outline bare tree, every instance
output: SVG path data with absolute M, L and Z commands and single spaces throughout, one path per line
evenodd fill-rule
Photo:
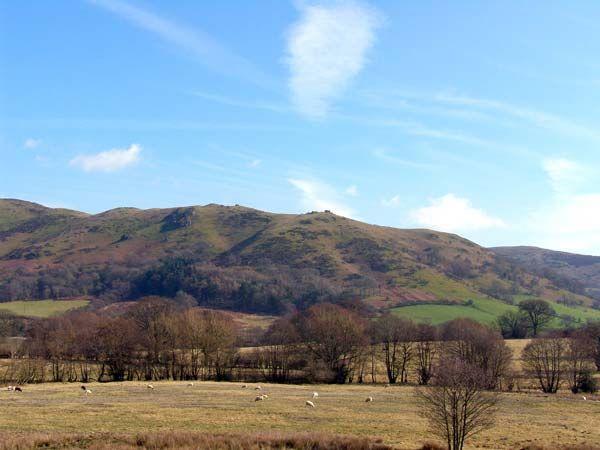
M 279 318 L 271 325 L 265 334 L 263 341 L 264 345 L 257 350 L 257 358 L 266 380 L 273 382 L 287 382 L 289 379 L 290 372 L 294 357 L 298 347 L 300 338 L 295 327 L 288 318 Z
M 600 371 L 600 320 L 594 320 L 596 321 L 591 321 L 582 329 L 583 337 L 587 343 L 590 351 L 591 356 L 595 364 L 597 370 Z
M 315 358 L 323 362 L 331 372 L 336 383 L 345 383 L 350 375 L 357 358 L 361 355 L 362 348 L 366 345 L 365 321 L 356 314 L 339 306 L 331 304 L 319 304 L 311 307 L 304 316 L 300 317 L 300 330 L 308 348 Z
M 416 371 L 419 384 L 424 385 L 428 384 L 433 375 L 434 360 L 436 356 L 438 347 L 436 342 L 437 336 L 437 330 L 434 326 L 426 324 L 420 324 L 417 326 L 415 350 L 416 356 Z
M 443 338 L 446 342 L 444 350 L 449 355 L 459 358 L 469 364 L 476 366 L 484 373 L 489 384 L 487 389 L 494 389 L 498 387 L 501 379 L 509 370 L 512 357 L 512 353 L 498 332 L 484 325 L 469 319 L 456 319 L 447 323 L 443 329 Z
M 587 391 L 589 382 L 594 365 L 593 356 L 589 343 L 589 340 L 585 330 L 577 330 L 568 340 L 566 348 L 566 369 L 570 388 L 573 393 L 577 393 L 580 391 Z
M 442 357 L 436 367 L 434 385 L 423 388 L 417 389 L 417 394 L 422 403 L 421 414 L 429 421 L 432 433 L 446 441 L 448 450 L 463 450 L 466 439 L 493 426 L 494 422 L 494 416 L 499 398 L 497 393 L 485 392 L 486 387 L 489 383 L 485 373 L 478 367 L 467 363 L 462 359 L 450 357 Z
M 522 355 L 523 364 L 526 371 L 537 380 L 542 391 L 546 393 L 556 393 L 558 390 L 563 379 L 565 349 L 566 345 L 565 340 L 559 337 L 549 337 L 551 338 L 537 339 L 530 342 L 524 349 Z
M 386 313 L 379 318 L 373 323 L 372 332 L 374 343 L 381 346 L 381 350 L 382 358 L 384 362 L 389 383 L 396 383 L 400 376 L 400 383 L 406 383 L 409 364 L 413 358 L 414 346 L 414 341 L 416 330 L 414 323 L 409 320 L 396 316 L 390 313 Z

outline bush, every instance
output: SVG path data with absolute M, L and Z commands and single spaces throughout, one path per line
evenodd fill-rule
M 581 392 L 584 393 L 596 393 L 598 390 L 598 384 L 592 373 L 590 371 L 586 371 L 581 373 L 577 381 L 577 385 L 572 387 L 572 392 L 575 393 Z

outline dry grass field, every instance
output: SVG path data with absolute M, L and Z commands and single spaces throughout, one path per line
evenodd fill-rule
M 382 438 L 383 443 L 402 449 L 415 449 L 429 438 L 426 421 L 419 417 L 417 400 L 412 387 L 384 387 L 380 385 L 351 385 L 343 386 L 321 385 L 262 385 L 263 391 L 269 394 L 269 399 L 255 403 L 254 384 L 243 390 L 241 383 L 196 382 L 191 388 L 184 382 L 156 382 L 152 391 L 143 382 L 123 383 L 89 384 L 92 394 L 86 397 L 78 384 L 54 384 L 26 385 L 22 393 L 0 390 L 0 438 L 26 436 L 32 433 L 117 433 L 133 435 L 144 432 L 186 431 L 220 433 L 319 432 Z M 503 393 L 496 427 L 472 439 L 468 448 L 511 449 L 533 444 L 544 445 L 597 445 L 600 441 L 600 395 L 583 401 L 581 396 L 565 392 L 555 396 L 536 393 Z M 314 391 L 319 392 L 315 410 L 303 404 Z M 366 396 L 373 396 L 373 403 L 364 403 Z

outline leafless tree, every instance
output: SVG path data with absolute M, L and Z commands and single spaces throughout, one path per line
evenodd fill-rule
M 396 316 L 390 313 L 386 313 L 372 323 L 372 335 L 374 344 L 381 347 L 382 359 L 384 363 L 389 383 L 396 383 L 399 377 L 402 384 L 408 382 L 408 368 L 414 354 L 414 342 L 416 334 L 416 327 L 412 321 Z
M 489 384 L 487 389 L 493 389 L 497 388 L 502 378 L 510 368 L 512 353 L 498 332 L 484 325 L 469 319 L 457 319 L 445 324 L 443 331 L 443 337 L 446 342 L 444 352 L 449 355 L 459 358 L 469 364 L 476 366 L 484 373 Z
M 548 337 L 550 338 L 535 339 L 528 344 L 524 349 L 522 355 L 523 364 L 526 371 L 537 380 L 542 391 L 546 393 L 557 393 L 564 376 L 564 361 L 566 346 L 565 340 L 560 337 Z
M 582 390 L 584 391 L 588 388 L 587 384 L 594 367 L 594 362 L 588 336 L 586 334 L 585 330 L 578 330 L 567 340 L 565 362 L 569 385 L 572 392 L 577 393 Z
M 316 359 L 322 361 L 332 373 L 333 379 L 336 383 L 345 383 L 350 375 L 355 362 L 362 353 L 363 347 L 367 344 L 365 331 L 366 325 L 363 319 L 356 314 L 342 307 L 331 304 L 320 304 L 311 307 L 299 320 L 301 334 L 309 350 Z
M 433 375 L 434 363 L 438 348 L 437 339 L 438 334 L 437 330 L 434 326 L 426 324 L 418 324 L 415 337 L 415 348 L 416 370 L 417 377 L 419 384 L 424 385 L 428 384 Z
M 429 422 L 432 433 L 444 440 L 447 445 L 448 450 L 462 450 L 468 438 L 493 426 L 495 413 L 499 399 L 497 393 L 485 391 L 489 382 L 485 373 L 478 367 L 467 363 L 459 358 L 443 356 L 437 363 L 433 385 L 422 388 L 417 388 L 417 394 L 421 401 L 421 413 Z

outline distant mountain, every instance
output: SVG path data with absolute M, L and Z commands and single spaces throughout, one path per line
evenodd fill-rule
M 537 272 L 551 278 L 561 277 L 563 285 L 570 280 L 574 283 L 571 289 L 584 292 L 600 299 L 600 257 L 549 250 L 535 247 L 519 246 L 517 247 L 498 247 L 490 249 L 495 253 L 504 257 L 521 266 Z
M 112 301 L 131 300 L 146 295 L 174 296 L 205 306 L 249 312 L 281 313 L 293 307 L 302 307 L 318 301 L 344 301 L 359 300 L 371 308 L 380 309 L 415 303 L 463 303 L 472 298 L 496 300 L 505 304 L 523 296 L 535 296 L 556 300 L 568 296 L 579 304 L 591 304 L 591 299 L 532 270 L 502 249 L 489 250 L 456 235 L 421 229 L 400 229 L 371 225 L 325 212 L 313 212 L 299 215 L 270 213 L 240 206 L 205 205 L 163 209 L 120 208 L 93 215 L 64 209 L 54 209 L 21 200 L 3 199 L 0 203 L 0 300 L 86 296 Z

